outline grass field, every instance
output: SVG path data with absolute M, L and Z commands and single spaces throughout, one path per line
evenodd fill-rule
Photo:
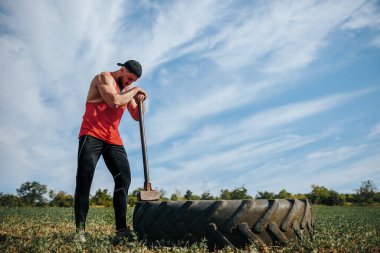
M 73 209 L 69 208 L 0 208 L 0 252 L 7 252 L 208 252 L 206 245 L 202 243 L 187 248 L 175 246 L 169 247 L 156 244 L 150 247 L 141 242 L 137 242 L 116 247 L 111 246 L 109 241 L 114 232 L 113 227 L 113 208 L 90 208 L 87 226 L 88 237 L 87 242 L 82 244 L 73 241 L 75 228 L 73 222 Z M 253 245 L 245 249 L 239 250 L 239 252 L 344 252 L 380 252 L 380 207 L 360 207 L 356 206 L 348 207 L 336 206 L 332 207 L 316 206 L 313 208 L 315 224 L 315 232 L 312 238 L 308 237 L 301 240 L 293 241 L 284 247 L 277 247 L 259 248 Z M 132 221 L 132 209 L 130 207 L 127 220 Z M 232 250 L 226 249 L 221 252 L 228 252 Z

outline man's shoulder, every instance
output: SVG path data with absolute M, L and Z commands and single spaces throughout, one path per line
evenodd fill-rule
M 106 71 L 102 72 L 97 75 L 96 75 L 94 79 L 98 81 L 100 83 L 105 84 L 109 83 L 113 83 L 113 78 L 109 72 L 104 72 Z
M 101 72 L 97 75 L 110 76 L 111 76 L 111 73 L 106 71 L 102 71 L 104 72 Z

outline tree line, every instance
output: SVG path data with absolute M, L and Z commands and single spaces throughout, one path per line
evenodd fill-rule
M 370 180 L 366 180 L 361 183 L 358 189 L 355 190 L 355 193 L 343 194 L 319 185 L 311 185 L 312 189 L 310 193 L 302 194 L 295 194 L 287 192 L 284 188 L 277 193 L 265 191 L 258 191 L 254 197 L 250 196 L 245 186 L 238 187 L 232 190 L 226 189 L 222 189 L 219 196 L 213 196 L 208 190 L 200 195 L 194 194 L 191 190 L 187 190 L 183 195 L 178 189 L 169 197 L 166 196 L 167 192 L 163 189 L 160 190 L 161 196 L 161 201 L 209 200 L 222 200 L 245 199 L 310 199 L 313 204 L 332 205 L 348 205 L 352 204 L 363 205 L 380 205 L 380 192 L 377 192 L 377 188 L 374 182 Z M 74 203 L 74 196 L 61 191 L 48 190 L 47 186 L 36 181 L 28 182 L 23 183 L 17 190 L 17 195 L 0 193 L 0 206 L 33 206 L 72 207 Z M 98 189 L 94 195 L 90 197 L 90 205 L 95 206 L 103 206 L 107 207 L 112 206 L 112 196 L 107 189 Z M 128 195 L 128 204 L 133 207 L 137 201 L 137 194 L 143 188 L 137 188 Z

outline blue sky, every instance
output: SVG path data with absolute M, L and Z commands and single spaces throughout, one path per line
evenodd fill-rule
M 13 193 L 23 182 L 35 180 L 47 185 L 51 189 L 64 191 L 73 195 L 75 186 L 77 139 L 89 84 L 94 75 L 102 71 L 113 71 L 117 69 L 116 63 L 131 59 L 139 60 L 143 67 L 143 77 L 134 85 L 143 87 L 149 95 L 145 120 L 152 184 L 154 188 L 165 189 L 168 193 L 191 190 L 198 195 L 208 190 L 214 195 L 219 195 L 221 189 L 233 189 L 244 185 L 252 196 L 263 190 L 277 192 L 284 188 L 293 193 L 310 193 L 312 184 L 322 185 L 340 192 L 354 192 L 363 180 L 371 179 L 380 188 L 380 5 L 378 1 L 353 0 L 337 1 L 205 1 L 26 1 L 0 1 L 1 122 L 0 127 L 0 192 Z M 127 151 L 132 170 L 131 190 L 143 185 L 142 164 L 138 125 L 126 113 L 119 128 Z M 96 170 L 91 193 L 100 188 L 113 189 L 112 177 L 101 159 Z

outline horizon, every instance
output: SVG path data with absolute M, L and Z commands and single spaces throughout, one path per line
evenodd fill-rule
M 322 185 L 316 185 L 314 184 L 310 186 L 310 192 L 289 192 L 285 189 L 281 189 L 280 191 L 276 192 L 267 191 L 259 189 L 256 194 L 252 194 L 248 191 L 244 185 L 238 187 L 234 187 L 230 189 L 220 189 L 218 195 L 209 194 L 212 197 L 217 198 L 221 196 L 223 190 L 227 190 L 231 192 L 235 190 L 243 189 L 247 190 L 247 195 L 248 195 L 255 199 L 259 193 L 272 193 L 276 195 L 280 193 L 280 192 L 284 190 L 291 195 L 306 195 L 312 193 L 313 188 L 314 186 L 319 187 L 323 187 L 330 191 L 334 191 L 342 195 L 351 195 L 358 194 L 357 192 L 360 188 L 365 182 L 370 182 L 374 184 L 372 186 L 376 189 L 375 193 L 380 193 L 380 189 L 378 189 L 376 184 L 370 179 L 361 182 L 356 189 L 351 192 L 340 192 L 333 190 L 335 189 L 330 189 Z M 163 188 L 157 190 L 161 192 L 161 197 L 170 199 L 172 197 L 169 195 L 174 194 L 180 198 L 184 198 L 184 194 L 185 196 L 188 190 L 194 195 L 200 196 L 204 193 L 210 193 L 210 191 L 206 190 L 198 195 L 193 193 L 192 189 L 187 189 L 183 191 L 176 189 L 170 194 Z M 46 186 L 47 190 L 47 195 L 49 195 L 51 190 L 52 190 L 54 194 L 57 194 L 62 191 L 65 195 L 69 195 L 74 196 L 74 194 L 65 192 L 58 189 L 54 190 L 49 188 L 49 186 L 41 182 L 37 182 L 38 184 Z M 112 191 L 106 188 L 100 188 L 92 191 L 95 193 L 100 190 L 100 191 L 107 190 L 107 194 L 112 197 Z M 140 189 L 138 188 L 129 190 L 129 196 L 134 191 Z M 18 193 L 14 194 L 0 192 L 0 194 L 10 194 L 16 196 L 18 195 Z M 29 181 L 22 183 L 28 183 L 33 183 L 33 181 Z M 90 193 L 90 197 L 94 197 L 95 194 L 91 194 Z M 17 192 L 18 187 L 15 191 Z

